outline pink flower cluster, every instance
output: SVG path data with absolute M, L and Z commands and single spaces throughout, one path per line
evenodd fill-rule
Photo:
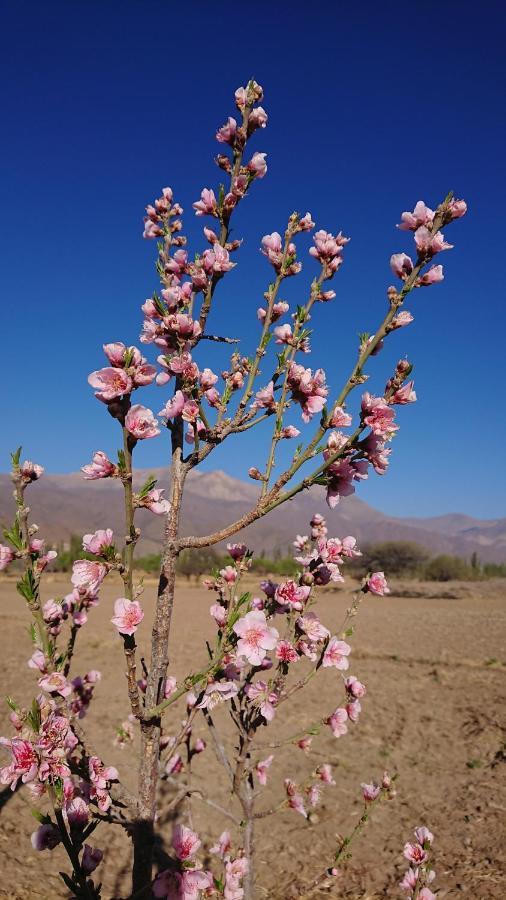
M 127 347 L 121 342 L 104 344 L 104 351 L 111 365 L 91 373 L 88 378 L 89 385 L 97 389 L 96 397 L 106 403 L 122 396 L 128 395 L 138 387 L 152 383 L 156 376 L 156 370 L 154 366 L 150 365 L 135 346 Z
M 437 874 L 428 864 L 429 854 L 434 837 L 428 828 L 421 826 L 414 830 L 415 842 L 407 842 L 404 847 L 403 854 L 410 864 L 410 868 L 406 872 L 400 884 L 401 889 L 407 893 L 407 900 L 417 897 L 421 900 L 436 900 L 436 896 L 427 885 L 432 883 Z
M 292 400 L 300 405 L 302 410 L 302 418 L 305 423 L 309 422 L 312 417 L 323 410 L 328 392 L 325 373 L 322 368 L 315 370 L 314 375 L 312 370 L 296 363 L 291 361 L 287 375 L 287 381 L 291 394 Z
M 417 265 L 423 265 L 430 261 L 437 253 L 449 249 L 454 246 L 446 242 L 441 231 L 433 231 L 434 220 L 437 213 L 441 216 L 443 224 L 447 224 L 453 220 L 461 217 L 468 211 L 465 201 L 452 199 L 435 212 L 419 200 L 412 212 L 403 212 L 399 226 L 400 230 L 413 231 L 415 244 L 417 252 Z M 404 282 L 413 274 L 414 264 L 411 258 L 405 253 L 397 253 L 392 255 L 390 262 L 393 273 Z M 442 281 L 444 277 L 442 265 L 432 265 L 423 275 L 416 278 L 415 287 L 427 286 Z

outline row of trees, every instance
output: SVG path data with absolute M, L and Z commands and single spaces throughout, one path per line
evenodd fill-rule
M 475 552 L 469 560 L 460 557 L 446 554 L 431 556 L 423 546 L 411 541 L 388 541 L 364 546 L 361 556 L 350 562 L 349 571 L 360 578 L 371 571 L 382 570 L 399 577 L 408 577 L 434 581 L 467 580 L 495 577 L 506 577 L 506 564 L 482 563 Z M 177 568 L 178 574 L 189 579 L 197 579 L 223 567 L 226 563 L 226 557 L 212 547 L 183 550 L 179 557 Z M 269 557 L 263 553 L 254 557 L 251 567 L 252 573 L 293 576 L 298 568 L 292 556 L 278 552 Z M 75 560 L 83 557 L 81 538 L 73 535 L 67 548 L 60 547 L 53 568 L 59 571 L 70 571 Z M 160 565 L 160 555 L 155 553 L 139 557 L 135 567 L 148 573 L 158 573 Z

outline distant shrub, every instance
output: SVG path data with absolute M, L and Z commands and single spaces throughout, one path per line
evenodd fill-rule
M 424 575 L 427 580 L 436 581 L 467 580 L 476 577 L 476 570 L 464 560 L 459 557 L 443 554 L 435 557 L 428 562 L 424 569 Z
M 392 575 L 414 575 L 428 559 L 429 555 L 425 548 L 412 541 L 387 541 L 364 547 L 362 555 L 356 561 L 356 570 L 363 572 L 379 570 L 385 571 Z

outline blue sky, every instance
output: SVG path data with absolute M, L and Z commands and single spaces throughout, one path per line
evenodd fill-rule
M 446 281 L 417 294 L 406 306 L 415 315 L 415 324 L 395 334 L 370 367 L 372 390 L 380 390 L 397 359 L 407 354 L 414 364 L 418 404 L 401 410 L 391 469 L 385 478 L 372 477 L 358 489 L 365 500 L 392 515 L 427 515 L 458 511 L 487 518 L 505 515 L 503 338 L 506 322 L 502 268 L 504 253 L 504 5 L 499 3 L 425 2 L 347 3 L 317 0 L 236 5 L 220 0 L 173 5 L 166 0 L 107 2 L 2 2 L 1 57 L 3 96 L 1 320 L 4 387 L 0 469 L 8 468 L 8 452 L 19 443 L 50 472 L 75 471 L 98 448 L 113 452 L 118 443 L 114 424 L 86 384 L 87 373 L 103 364 L 103 341 L 138 341 L 141 302 L 155 289 L 154 244 L 141 239 L 143 209 L 169 183 L 186 211 L 185 232 L 203 246 L 191 206 L 203 186 L 217 186 L 215 129 L 234 111 L 232 92 L 252 75 L 264 86 L 269 127 L 255 138 L 255 149 L 268 152 L 269 173 L 240 208 L 235 233 L 245 239 L 234 269 L 220 289 L 212 319 L 215 329 L 245 338 L 244 351 L 251 351 L 257 331 L 255 312 L 271 272 L 258 251 L 261 235 L 283 227 L 291 210 L 310 211 L 320 227 L 351 235 L 344 266 L 334 284 L 338 299 L 316 309 L 311 364 L 325 367 L 329 383 L 337 390 L 353 364 L 358 331 L 372 330 L 383 315 L 391 252 L 410 249 L 410 239 L 395 229 L 400 213 L 422 198 L 433 206 L 451 189 L 468 201 L 469 215 L 446 231 L 456 249 L 444 255 Z M 234 440 L 212 455 L 208 465 L 244 478 L 249 463 L 263 463 L 265 433 Z M 166 437 L 140 446 L 138 465 L 162 465 L 169 459 Z M 138 398 L 157 411 L 165 401 L 168 389 L 149 389 Z M 306 281 L 299 277 L 284 292 L 292 305 L 303 298 Z M 218 370 L 225 363 L 219 348 L 209 347 L 207 363 Z M 307 257 L 306 278 L 315 270 Z

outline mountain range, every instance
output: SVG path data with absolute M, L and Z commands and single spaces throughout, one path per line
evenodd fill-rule
M 351 533 L 362 545 L 389 540 L 412 540 L 423 546 L 432 553 L 449 553 L 469 558 L 474 551 L 483 562 L 504 562 L 506 558 L 506 519 L 480 520 L 461 514 L 451 514 L 428 518 L 401 518 L 388 516 L 370 506 L 356 496 L 344 498 L 332 512 L 326 505 L 323 489 L 317 487 L 300 494 L 242 532 L 240 537 L 256 552 L 287 554 L 296 533 L 307 534 L 309 521 L 314 512 L 321 512 L 327 517 L 330 534 L 342 537 Z M 67 542 L 71 535 L 92 532 L 98 528 L 111 527 L 118 535 L 123 533 L 122 490 L 117 480 L 86 481 L 80 473 L 46 475 L 30 487 L 28 495 L 33 520 L 39 525 L 39 534 L 50 543 Z M 259 486 L 236 479 L 221 471 L 205 472 L 193 471 L 187 480 L 182 515 L 183 534 L 207 534 L 238 518 L 255 503 Z M 141 509 L 136 520 L 143 534 L 138 548 L 140 555 L 159 552 L 164 518 Z M 12 487 L 9 475 L 0 473 L 0 523 L 5 526 L 11 522 L 13 514 Z M 168 472 L 166 468 L 147 472 L 137 472 L 139 483 L 152 473 L 159 479 L 159 488 L 168 484 Z

